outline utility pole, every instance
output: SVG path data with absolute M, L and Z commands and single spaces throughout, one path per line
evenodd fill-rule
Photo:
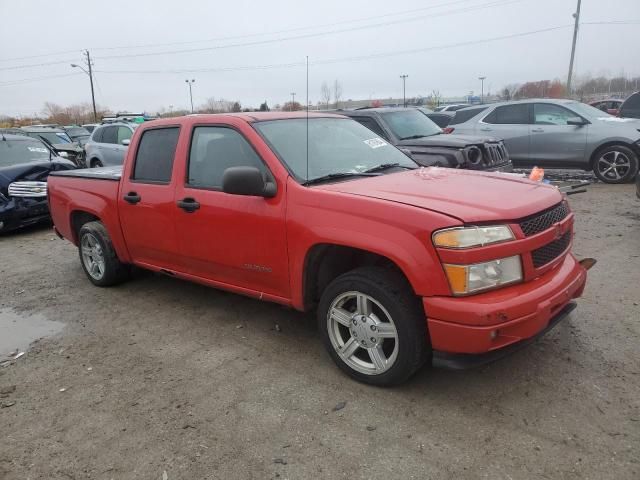
M 486 76 L 482 76 L 477 78 L 481 81 L 481 104 L 485 103 L 484 102 L 484 81 L 486 78 Z
M 569 96 L 571 95 L 572 77 L 574 60 L 576 45 L 578 31 L 579 25 L 579 21 L 581 5 L 581 0 L 577 0 L 577 7 L 576 11 L 573 15 L 575 20 L 573 38 L 569 69 L 567 81 L 567 93 Z
M 403 74 L 399 76 L 402 79 L 403 83 L 403 105 L 406 109 L 407 106 L 406 99 L 406 78 L 408 78 L 408 75 L 404 74 Z
M 192 91 L 192 84 L 195 83 L 195 79 L 191 79 L 191 80 L 186 79 L 185 82 L 188 83 L 189 89 L 190 98 L 191 110 L 192 115 L 194 112 L 193 102 Z
M 80 68 L 83 72 L 89 76 L 90 82 L 92 101 L 93 110 L 94 118 L 94 122 L 97 122 L 97 113 L 95 100 L 94 87 L 92 73 L 92 63 L 90 58 L 90 54 L 88 50 L 85 50 L 86 62 L 88 69 L 87 71 L 81 66 L 77 64 L 71 64 L 71 68 Z
M 295 98 L 296 93 L 295 92 L 291 92 L 292 100 L 291 104 L 290 111 L 292 111 L 294 110 Z

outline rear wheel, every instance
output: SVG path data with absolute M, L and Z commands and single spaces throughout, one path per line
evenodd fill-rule
M 631 149 L 623 145 L 613 145 L 597 151 L 594 157 L 593 169 L 594 173 L 598 179 L 606 183 L 617 184 L 630 182 L 635 178 L 638 173 L 638 157 Z
M 79 254 L 82 266 L 87 276 L 92 283 L 97 286 L 110 286 L 120 283 L 128 278 L 130 273 L 129 266 L 123 263 L 118 259 L 106 229 L 102 223 L 97 221 L 93 221 L 84 224 L 79 231 Z
M 326 348 L 336 364 L 351 377 L 361 382 L 382 386 L 389 386 L 404 382 L 418 370 L 429 356 L 431 351 L 426 327 L 426 320 L 421 306 L 407 281 L 399 273 L 376 267 L 363 267 L 344 274 L 333 281 L 323 293 L 318 310 L 319 327 Z
M 103 167 L 103 166 L 102 162 L 98 159 L 95 159 L 95 158 L 90 161 L 90 167 L 93 168 Z

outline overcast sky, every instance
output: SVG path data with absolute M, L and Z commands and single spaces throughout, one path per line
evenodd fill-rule
M 407 96 L 428 95 L 434 88 L 446 97 L 480 92 L 479 76 L 486 76 L 485 89 L 493 92 L 510 83 L 567 77 L 576 0 L 283 0 L 258 1 L 148 0 L 70 1 L 0 0 L 0 114 L 25 115 L 40 113 L 46 100 L 65 105 L 91 100 L 88 77 L 69 63 L 82 63 L 82 49 L 89 49 L 94 59 L 97 103 L 115 110 L 156 112 L 161 107 L 187 108 L 189 97 L 185 78 L 194 78 L 194 102 L 197 106 L 210 97 L 238 100 L 245 106 L 256 106 L 266 99 L 270 106 L 288 101 L 292 92 L 304 103 L 306 54 L 310 59 L 309 97 L 313 104 L 320 99 L 320 84 L 338 79 L 343 87 L 343 99 L 385 98 L 402 96 L 401 74 L 407 74 Z M 640 75 L 640 0 L 583 0 L 575 68 L 576 73 Z M 585 23 L 614 21 L 637 22 L 633 24 L 591 25 Z

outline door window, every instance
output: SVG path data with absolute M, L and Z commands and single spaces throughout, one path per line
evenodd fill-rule
M 144 132 L 140 141 L 137 152 L 132 179 L 139 182 L 160 183 L 170 183 L 171 175 L 179 131 L 179 127 L 170 127 L 168 128 L 160 128 L 148 130 Z
M 130 139 L 132 135 L 132 130 L 126 127 L 120 126 L 116 128 L 118 129 L 117 133 L 117 143 L 121 145 L 123 140 Z
M 117 142 L 117 127 L 111 126 L 107 127 L 105 127 L 105 128 L 102 135 L 102 143 L 116 144 Z
M 529 124 L 529 111 L 528 104 L 516 104 L 514 105 L 507 105 L 498 107 L 484 119 L 484 123 L 497 124 Z
M 557 105 L 541 103 L 539 104 L 534 104 L 534 123 L 538 125 L 567 125 L 567 119 L 577 117 L 578 115 L 564 108 Z
M 258 168 L 266 176 L 267 170 L 261 159 L 243 136 L 232 128 L 218 127 L 195 127 L 193 135 L 190 152 L 188 170 L 188 185 L 192 187 L 221 189 L 223 176 L 226 169 L 233 167 L 246 166 Z

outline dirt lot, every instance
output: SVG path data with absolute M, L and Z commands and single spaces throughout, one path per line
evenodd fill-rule
M 62 334 L 36 342 L 24 357 L 0 369 L 0 479 L 236 479 L 262 478 L 571 479 L 639 479 L 640 475 L 640 206 L 631 185 L 614 186 L 594 185 L 588 193 L 570 198 L 577 217 L 575 253 L 580 257 L 593 256 L 599 259 L 577 311 L 554 331 L 527 350 L 482 370 L 454 372 L 425 369 L 402 388 L 378 389 L 355 383 L 339 372 L 321 347 L 313 318 L 270 304 L 143 272 L 119 288 L 97 289 L 85 279 L 74 246 L 56 239 L 47 227 L 0 237 L 0 311 L 26 322 L 35 318 L 65 323 Z

